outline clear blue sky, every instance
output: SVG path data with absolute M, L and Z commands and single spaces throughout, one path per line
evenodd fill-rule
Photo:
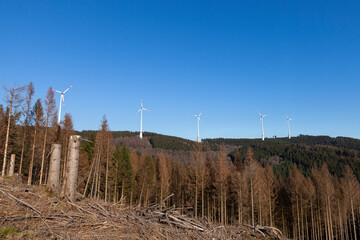
M 135 114 L 142 98 L 146 107 L 153 111 L 144 113 L 144 130 L 196 140 L 196 118 L 191 116 L 204 110 L 200 133 L 202 138 L 226 137 L 237 138 L 261 138 L 261 128 L 257 112 L 271 114 L 264 122 L 266 137 L 287 136 L 286 115 L 296 119 L 292 124 L 292 135 L 300 134 L 360 137 L 360 96 L 360 1 L 267 1 L 243 0 L 229 1 L 93 1 L 31 1 L 1 0 L 0 5 L 0 84 L 12 87 L 14 83 L 23 84 L 33 81 L 37 98 L 44 98 L 49 85 L 61 91 L 74 84 L 73 88 L 65 95 L 66 106 L 64 112 L 71 112 L 76 130 L 98 129 L 103 115 L 107 116 L 112 130 L 139 131 L 140 116 Z M 2 103 L 4 91 L 0 90 Z

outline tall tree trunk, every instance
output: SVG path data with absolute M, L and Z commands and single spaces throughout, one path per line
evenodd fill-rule
M 198 211 L 197 207 L 198 195 L 198 187 L 197 180 L 196 178 L 195 187 L 195 218 L 197 218 L 197 209 Z
M 204 220 L 204 206 L 205 202 L 204 197 L 204 181 L 203 179 L 201 183 L 201 187 L 202 201 L 202 217 Z
M 48 125 L 48 118 L 47 116 L 46 122 L 46 126 L 45 130 L 43 146 L 42 153 L 41 169 L 40 172 L 40 179 L 39 183 L 40 185 L 42 184 L 43 172 L 45 157 L 46 143 L 47 139 Z
M 37 129 L 36 125 L 38 124 L 35 124 L 34 137 L 33 139 L 32 154 L 29 170 L 28 181 L 28 185 L 31 185 L 32 181 L 33 169 L 34 161 L 35 151 L 36 141 Z
M 12 109 L 14 97 L 14 89 L 12 89 L 11 92 L 10 106 L 9 109 L 8 122 L 6 134 L 5 146 L 4 153 L 3 162 L 2 173 L 2 177 L 6 176 L 5 175 L 6 166 L 7 160 L 7 154 L 9 138 L 10 126 L 11 121 Z
M 268 198 L 269 204 L 269 220 L 270 226 L 273 226 L 272 217 L 272 210 L 271 197 L 271 193 L 269 189 L 269 195 L 268 193 L 269 199 Z
M 299 239 L 301 239 L 301 235 L 300 220 L 299 205 L 298 193 L 296 196 L 296 204 L 297 220 L 297 234 Z
M 107 146 L 106 161 L 106 169 L 105 184 L 105 202 L 107 202 L 108 185 L 108 174 L 109 158 L 109 137 L 108 139 Z
M 86 196 L 86 192 L 88 187 L 88 185 L 90 181 L 91 176 L 93 168 L 95 164 L 95 158 L 93 158 L 93 162 L 92 162 L 90 170 L 86 184 L 84 189 L 83 198 Z
M 354 236 L 354 240 L 358 239 L 357 238 L 356 231 L 355 220 L 354 211 L 353 200 L 351 197 L 351 204 L 352 218 L 353 222 Z
M 338 208 L 339 220 L 340 239 L 343 240 L 344 240 L 344 238 L 343 227 L 341 214 L 340 203 L 339 198 L 337 201 Z
M 140 192 L 139 201 L 139 205 L 141 206 L 142 197 L 145 185 L 146 175 L 147 175 L 145 171 L 145 175 L 143 181 L 142 187 Z
M 315 229 L 314 217 L 313 212 L 313 204 L 311 199 L 310 201 L 310 207 L 311 213 L 312 229 L 312 239 L 313 239 L 317 238 L 314 236 L 316 236 Z
M 252 222 L 252 226 L 255 226 L 254 213 L 254 198 L 253 194 L 254 196 L 253 191 L 253 180 L 251 177 L 250 181 L 251 193 L 251 210 Z
M 27 126 L 25 123 L 24 130 L 24 131 L 22 143 L 22 148 L 20 158 L 19 172 L 19 176 L 21 176 L 22 172 L 23 157 L 24 155 L 25 148 L 25 144 L 26 134 Z

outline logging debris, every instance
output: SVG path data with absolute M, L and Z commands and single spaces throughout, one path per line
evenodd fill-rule
M 0 239 L 183 239 L 277 239 L 282 240 L 283 238 L 280 230 L 274 227 L 270 227 L 243 225 L 229 225 L 223 226 L 219 224 L 210 223 L 203 220 L 180 214 L 180 210 L 174 206 L 170 207 L 166 205 L 167 200 L 175 195 L 172 194 L 159 203 L 154 204 L 148 207 L 136 207 L 130 208 L 118 203 L 99 201 L 93 199 L 80 197 L 72 202 L 69 198 L 59 199 L 44 186 L 29 186 L 22 184 L 11 178 L 0 178 L 0 229 L 12 229 L 7 236 L 0 235 Z

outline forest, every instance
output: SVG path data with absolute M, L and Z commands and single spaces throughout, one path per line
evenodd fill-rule
M 0 105 L 0 150 L 2 177 L 8 171 L 10 155 L 16 154 L 15 171 L 23 181 L 30 185 L 46 185 L 51 144 L 58 143 L 62 144 L 61 176 L 63 176 L 67 161 L 66 149 L 70 135 L 78 134 L 82 136 L 78 184 L 78 192 L 84 197 L 91 198 L 95 201 L 113 202 L 129 206 L 147 206 L 160 202 L 172 193 L 176 196 L 170 198 L 167 205 L 180 207 L 182 213 L 211 222 L 236 225 L 247 224 L 253 226 L 274 226 L 280 229 L 285 236 L 292 239 L 357 239 L 360 233 L 360 161 L 359 156 L 360 140 L 342 137 L 332 138 L 325 136 L 318 137 L 301 135 L 292 139 L 274 138 L 263 141 L 256 139 L 204 139 L 201 144 L 185 139 L 153 133 L 145 133 L 142 140 L 138 138 L 136 132 L 111 132 L 109 122 L 104 115 L 100 121 L 102 127 L 98 130 L 77 132 L 73 129 L 72 114 L 66 113 L 60 125 L 57 125 L 57 110 L 55 105 L 54 92 L 50 86 L 44 99 L 33 99 L 35 90 L 32 83 L 26 86 L 6 90 L 7 106 Z M 174 160 L 175 153 L 186 156 L 186 160 Z

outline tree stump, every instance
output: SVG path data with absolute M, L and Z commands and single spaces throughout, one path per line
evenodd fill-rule
M 14 175 L 15 161 L 15 154 L 12 154 L 11 157 L 10 164 L 9 173 L 8 171 L 8 176 L 12 176 Z
M 61 193 L 62 197 L 68 197 L 71 201 L 75 200 L 76 195 L 77 181 L 78 174 L 79 158 L 80 145 L 81 137 L 78 135 L 74 135 L 70 136 L 68 152 L 68 157 L 65 171 L 65 175 Z
M 47 185 L 52 191 L 56 193 L 56 195 L 59 195 L 60 186 L 59 182 L 60 172 L 61 149 L 61 144 L 52 144 L 51 147 L 51 156 L 50 161 L 48 178 Z

